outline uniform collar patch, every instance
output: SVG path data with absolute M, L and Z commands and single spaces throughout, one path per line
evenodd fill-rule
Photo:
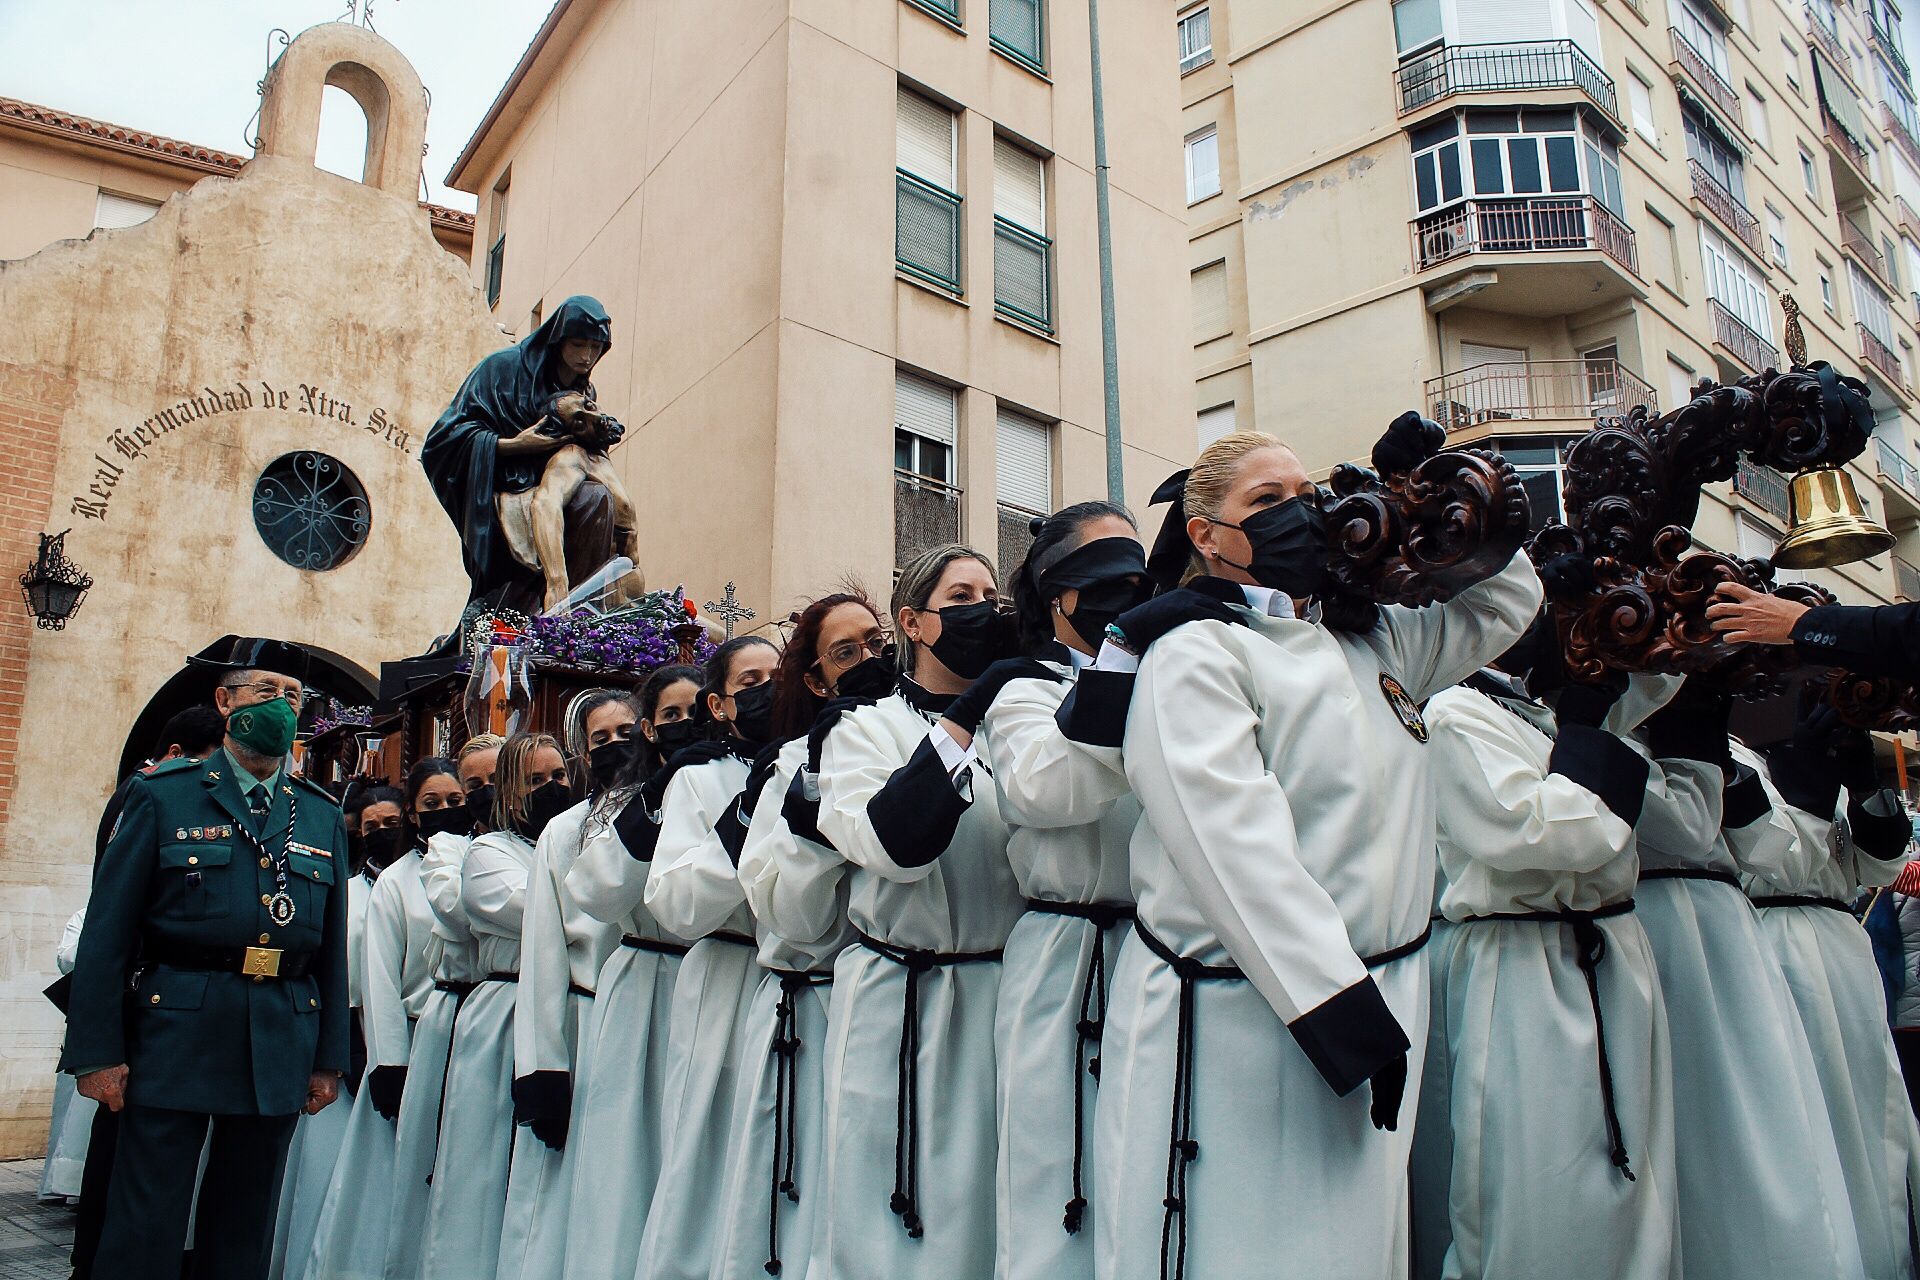
M 1418 742 L 1424 744 L 1429 741 L 1429 731 L 1418 705 L 1412 700 L 1403 687 L 1392 675 L 1382 672 L 1378 679 L 1383 696 L 1406 731 Z

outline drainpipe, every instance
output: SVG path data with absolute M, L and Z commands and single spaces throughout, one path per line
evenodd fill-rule
M 1117 503 L 1125 502 L 1125 495 L 1113 271 L 1108 159 L 1106 141 L 1098 10 L 1098 0 L 1088 0 L 1097 214 L 1105 416 L 1106 465 L 1108 499 Z

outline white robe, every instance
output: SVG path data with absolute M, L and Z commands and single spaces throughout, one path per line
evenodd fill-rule
M 1776 808 L 1793 826 L 1796 853 L 1786 861 L 1794 873 L 1773 884 L 1751 875 L 1742 878 L 1749 895 L 1757 901 L 1762 932 L 1778 959 L 1805 1030 L 1846 1180 L 1853 1223 L 1869 1278 L 1912 1277 L 1913 1262 L 1908 1233 L 1908 1178 L 1920 1149 L 1920 1140 L 1890 1034 L 1880 976 L 1866 932 L 1849 912 L 1816 905 L 1767 904 L 1768 899 L 1785 895 L 1848 902 L 1862 887 L 1890 884 L 1907 859 L 1904 846 L 1889 860 L 1877 860 L 1852 843 L 1842 795 L 1835 816 L 1822 816 L 1787 804 L 1768 784 Z M 1767 777 L 1766 763 L 1737 744 L 1734 756 Z
M 456 988 L 479 979 L 477 946 L 459 908 L 459 874 L 470 839 L 444 833 L 430 838 L 420 866 L 422 895 L 430 910 L 429 930 L 424 947 L 426 965 L 434 982 L 424 994 L 410 1047 L 407 1076 L 396 1131 L 392 1204 L 384 1273 L 388 1280 L 411 1280 L 418 1273 L 442 1110 L 446 1104 L 444 1085 L 458 1013 L 464 1001 Z
M 660 927 L 642 901 L 649 865 L 632 858 L 608 815 L 587 822 L 584 845 L 564 880 L 568 894 L 588 915 L 614 926 L 621 938 L 599 971 L 586 1038 L 600 1062 L 619 1062 L 623 1069 L 595 1071 L 578 1082 L 568 1144 L 575 1157 L 575 1180 L 570 1193 L 565 1268 L 566 1280 L 634 1280 L 641 1239 L 659 1174 L 663 1139 L 661 1113 L 668 1063 L 668 1032 L 675 987 L 688 944 Z
M 862 944 L 847 947 L 838 957 L 825 1059 L 828 1141 L 809 1275 L 824 1280 L 860 1280 L 936 1274 L 956 1280 L 985 1280 L 994 1265 L 995 1065 L 993 1027 L 1001 969 L 998 959 L 935 965 L 917 977 L 917 1105 L 912 1112 L 919 1156 L 905 1171 L 918 1179 L 917 1210 L 925 1235 L 912 1239 L 890 1206 L 895 1189 L 900 1069 L 908 969 Z M 972 796 L 947 847 L 922 865 L 904 865 L 889 852 L 868 814 L 869 802 L 927 739 L 931 722 L 899 693 L 847 713 L 830 733 L 822 753 L 819 827 L 835 847 L 817 855 L 848 866 L 848 916 L 859 932 L 894 947 L 949 955 L 993 953 L 1002 949 L 1023 905 L 1006 853 L 1007 832 L 987 769 L 977 760 L 964 766 Z
M 591 1044 L 584 1032 L 592 1013 L 594 984 L 609 953 L 618 943 L 619 929 L 589 916 L 574 901 L 563 882 L 581 849 L 590 803 L 583 801 L 553 818 L 540 835 L 524 913 L 514 1036 L 515 1078 L 548 1071 L 569 1074 L 573 1091 L 568 1143 L 557 1152 L 525 1130 L 518 1137 L 519 1149 L 512 1169 L 501 1248 L 500 1280 L 563 1280 L 568 1216 L 578 1157 L 571 1129 L 591 1058 Z
M 66 1073 L 56 1073 L 55 1096 L 49 1131 L 48 1149 L 38 1195 L 42 1201 L 78 1198 L 97 1102 L 76 1093 L 74 1077 Z M 84 905 L 69 918 L 56 951 L 56 966 L 62 975 L 72 973 L 80 933 L 84 924 L 86 909 Z
M 1600 1072 L 1594 1000 L 1578 962 L 1575 930 L 1564 922 L 1474 919 L 1499 914 L 1599 910 L 1631 902 L 1639 871 L 1634 829 L 1587 787 L 1550 769 L 1556 728 L 1552 712 L 1536 703 L 1458 687 L 1438 693 L 1427 706 L 1438 801 L 1439 911 L 1445 921 L 1428 947 L 1432 1021 L 1412 1157 L 1415 1277 L 1430 1278 L 1661 1280 L 1678 1275 L 1671 1049 L 1655 964 L 1644 929 L 1632 913 L 1593 920 L 1606 948 L 1596 967 L 1599 1011 L 1620 1134 L 1632 1179 L 1612 1165 Z
M 448 1097 L 437 1152 L 420 1269 L 421 1280 L 493 1280 L 497 1273 L 509 1171 L 517 1142 L 537 1141 L 518 1132 L 512 1117 L 513 1040 L 516 982 L 491 975 L 518 975 L 520 931 L 534 848 L 513 833 L 493 832 L 473 839 L 461 867 L 460 907 L 476 939 L 483 980 L 460 1011 L 445 1087 Z
M 1109 972 L 1129 927 L 1124 921 L 1106 929 L 1085 918 L 1027 910 L 1008 936 L 996 1012 L 997 1063 L 996 1276 L 1001 1280 L 1093 1280 L 1095 1227 L 1100 1205 L 1092 1146 L 1100 1040 L 1079 1037 L 1079 1021 L 1101 1022 L 1108 984 L 1088 985 Z M 1131 908 L 1127 846 L 1141 811 L 1121 774 L 1068 743 L 1054 719 L 1072 684 L 1025 678 L 1006 685 L 984 718 L 983 739 L 1008 829 L 1008 858 L 1023 898 L 1049 902 Z M 1077 1230 L 1066 1229 L 1069 1204 L 1077 1201 Z M 1074 1148 L 1076 1106 L 1079 1112 L 1080 1153 Z
M 734 870 L 713 826 L 737 796 L 749 768 L 744 761 L 728 757 L 680 770 L 669 783 L 662 802 L 660 836 L 644 889 L 644 902 L 661 926 L 677 936 L 698 939 L 685 957 L 675 984 L 668 1042 L 668 1063 L 662 1107 L 663 1142 L 660 1174 L 647 1215 L 636 1274 L 649 1280 L 706 1280 L 724 1223 L 715 1209 L 721 1202 L 736 1076 L 739 1036 L 758 977 L 754 947 L 713 935 L 752 939 L 753 923 Z
M 1647 801 L 1637 832 L 1642 864 L 1636 909 L 1655 954 L 1671 1037 L 1681 1250 L 1686 1280 L 1802 1280 L 1809 1275 L 1854 1280 L 1864 1273 L 1839 1160 L 1805 1032 L 1773 951 L 1762 935 L 1755 912 L 1739 888 L 1714 880 L 1649 877 L 1665 868 L 1702 869 L 1729 876 L 1783 877 L 1794 843 L 1791 829 L 1776 809 L 1742 827 L 1723 830 L 1723 778 L 1718 766 L 1674 758 L 1654 761 Z
M 427 951 L 433 919 L 421 879 L 421 854 L 411 850 L 382 871 L 372 890 L 361 934 L 361 1008 L 369 1071 L 377 1066 L 407 1066 L 411 1055 L 412 1027 L 432 986 Z M 346 1280 L 378 1280 L 384 1273 L 393 1202 L 396 1124 L 377 1113 L 364 1078 L 352 1101 L 345 1142 L 332 1176 L 306 1275 Z
M 1208 965 L 1236 965 L 1246 979 L 1193 982 L 1192 1139 L 1198 1146 L 1180 1191 L 1171 1151 L 1182 982 L 1136 933 L 1123 942 L 1113 979 L 1094 1143 L 1102 1203 L 1095 1243 L 1101 1280 L 1176 1274 L 1182 1233 L 1188 1276 L 1288 1274 L 1325 1280 L 1384 1280 L 1405 1274 L 1408 1152 L 1423 1063 L 1414 1049 L 1395 1132 L 1374 1129 L 1367 1086 L 1337 1097 L 1295 1036 L 1339 1050 L 1354 1002 L 1381 998 L 1413 1046 L 1425 1045 L 1428 1014 L 1427 961 L 1416 954 L 1371 968 L 1362 959 L 1412 944 L 1428 928 L 1435 876 L 1432 754 L 1388 693 L 1390 678 L 1415 703 L 1456 682 L 1508 647 L 1538 610 L 1542 588 L 1523 554 L 1498 574 L 1432 609 L 1386 608 L 1367 634 L 1338 633 L 1306 620 L 1242 610 L 1246 626 L 1199 620 L 1168 632 L 1143 658 L 1122 748 L 1126 772 L 1145 810 L 1129 849 L 1140 923 L 1176 955 Z
M 719 1233 L 709 1280 L 761 1280 L 771 1259 L 779 1259 L 783 1280 L 805 1280 L 824 1193 L 825 1135 L 824 1059 L 835 959 L 853 939 L 846 912 L 845 864 L 830 862 L 819 845 L 795 834 L 782 816 L 782 803 L 795 774 L 804 768 L 807 746 L 804 736 L 785 745 L 755 804 L 736 873 L 754 917 L 763 972 L 742 1026 L 723 1197 L 717 1213 Z M 774 903 L 792 896 L 806 899 L 794 916 L 802 928 L 797 940 L 779 932 Z M 782 1057 L 774 1048 L 777 1034 L 795 1042 L 788 1079 L 782 1084 Z M 792 1011 L 783 1033 L 780 1012 L 784 995 Z M 810 850 L 804 858 L 794 857 L 804 843 Z

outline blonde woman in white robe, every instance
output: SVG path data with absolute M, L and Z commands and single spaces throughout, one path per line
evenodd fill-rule
M 1633 910 L 1639 867 L 1634 830 L 1646 797 L 1648 761 L 1605 727 L 1618 709 L 1616 688 L 1574 684 L 1547 693 L 1553 707 L 1527 693 L 1534 683 L 1554 687 L 1560 656 L 1512 653 L 1500 664 L 1434 696 L 1426 708 L 1437 784 L 1441 919 L 1429 948 L 1432 1020 L 1413 1151 L 1414 1274 L 1422 1279 L 1529 1280 L 1534 1277 L 1661 1280 L 1679 1275 L 1670 1042 L 1652 949 Z
M 1853 1280 L 1865 1274 L 1840 1161 L 1807 1037 L 1780 966 L 1740 885 L 1743 873 L 1777 885 L 1793 880 L 1793 828 L 1771 805 L 1759 776 L 1730 756 L 1726 699 L 1692 677 L 1674 700 L 1650 717 L 1638 737 L 1652 762 L 1648 799 L 1637 832 L 1642 867 L 1635 908 L 1654 950 L 1672 1042 L 1676 1167 L 1685 1280 L 1801 1280 L 1808 1275 Z
M 390 1280 L 411 1280 L 417 1274 L 432 1187 L 431 1179 L 446 1100 L 444 1086 L 460 1009 L 482 976 L 476 944 L 459 905 L 460 873 L 477 816 L 491 813 L 492 776 L 503 737 L 480 734 L 463 745 L 456 763 L 464 804 L 447 797 L 437 812 L 418 815 L 425 837 L 421 858 L 421 887 L 432 917 L 424 955 L 432 981 L 415 1028 L 396 1126 L 393 1200 L 384 1275 Z
M 483 978 L 460 1012 L 444 1087 L 449 1101 L 442 1118 L 419 1274 L 427 1280 L 492 1280 L 497 1275 L 511 1166 L 516 1146 L 539 1141 L 512 1120 L 513 1038 L 522 924 L 536 841 L 548 822 L 571 805 L 564 757 L 551 734 L 519 734 L 499 748 L 491 829 L 470 843 L 461 870 L 460 907 L 476 939 Z
M 769 1274 L 804 1280 L 824 1192 L 819 1177 L 824 1163 L 825 1109 L 823 1053 L 836 957 L 854 938 L 847 918 L 844 867 L 819 845 L 817 771 L 809 768 L 809 730 L 848 672 L 868 661 L 881 661 L 886 635 L 872 605 L 855 593 L 838 593 L 815 601 L 800 612 L 783 650 L 776 679 L 772 736 L 784 745 L 761 753 L 742 791 L 738 820 L 722 820 L 722 843 L 738 857 L 735 882 L 752 912 L 761 975 L 741 1027 L 722 1196 L 714 1211 L 719 1234 L 709 1280 L 752 1280 Z
M 596 780 L 604 785 L 628 752 L 639 709 L 637 699 L 622 690 L 595 689 L 578 696 L 568 711 L 568 745 L 586 778 L 590 797 L 555 817 L 540 834 L 523 917 L 514 1032 L 514 1116 L 538 1141 L 522 1143 L 510 1175 L 507 1217 L 502 1229 L 500 1280 L 563 1280 L 577 1149 L 570 1144 L 572 1113 L 591 1062 L 594 988 L 601 967 L 620 939 L 618 927 L 593 918 L 574 901 L 564 880 L 581 850 Z
M 1778 958 L 1806 1033 L 1847 1184 L 1853 1224 L 1869 1278 L 1911 1277 L 1913 1261 L 1908 1228 L 1909 1179 L 1920 1151 L 1920 1141 L 1891 1038 L 1878 968 L 1868 938 L 1847 905 L 1862 888 L 1889 885 L 1905 863 L 1912 826 L 1895 792 L 1880 788 L 1867 733 L 1841 725 L 1830 707 L 1820 706 L 1805 718 L 1793 738 L 1760 756 L 1735 743 L 1734 760 L 1768 777 L 1770 798 L 1794 830 L 1795 851 L 1785 864 L 1791 871 L 1776 882 L 1745 874 L 1741 882 L 1759 912 L 1760 929 Z
M 1429 1004 L 1425 944 L 1435 881 L 1433 764 L 1418 704 L 1508 648 L 1540 607 L 1541 586 L 1525 556 L 1445 604 L 1422 610 L 1384 607 L 1366 628 L 1338 632 L 1296 611 L 1323 581 L 1328 555 L 1318 496 L 1297 458 L 1273 436 L 1241 431 L 1214 443 L 1164 496 L 1180 498 L 1149 563 L 1171 552 L 1236 619 L 1189 621 L 1158 638 L 1142 659 L 1124 733 L 1123 766 L 1145 811 L 1129 848 L 1137 930 L 1123 942 L 1112 979 L 1094 1147 L 1101 1182 L 1095 1265 L 1102 1280 L 1290 1274 L 1325 1280 L 1389 1280 L 1406 1272 L 1409 1088 L 1417 1095 Z M 1436 448 L 1439 430 L 1409 414 L 1375 450 L 1413 438 L 1408 465 Z
M 609 790 L 592 804 L 583 831 L 582 849 L 565 880 L 568 896 L 590 915 L 611 925 L 620 936 L 597 977 L 588 1038 L 601 1060 L 625 1064 L 622 1070 L 603 1070 L 579 1081 L 568 1142 L 574 1156 L 575 1178 L 569 1205 L 566 1264 L 567 1280 L 632 1280 L 661 1156 L 660 1108 L 665 1086 L 668 1029 L 674 985 L 689 944 L 660 928 L 642 901 L 648 865 L 633 858 L 627 840 L 649 858 L 658 838 L 657 825 L 636 797 L 642 783 L 660 768 L 659 753 L 673 754 L 694 727 L 692 717 L 702 673 L 696 666 L 671 666 L 653 673 L 641 690 L 641 734 L 648 744 Z M 621 1188 L 619 1196 L 604 1194 L 609 1186 Z
M 896 692 L 844 714 L 825 737 L 820 753 L 818 825 L 832 860 L 846 865 L 849 916 L 859 938 L 838 957 L 824 1060 L 829 1137 L 808 1275 L 839 1280 L 925 1275 L 984 1280 L 994 1269 L 995 1063 L 993 1034 L 1003 947 L 1024 906 L 1006 854 L 1007 830 L 989 773 L 974 746 L 963 748 L 934 725 L 971 682 L 1014 648 L 989 560 L 955 543 L 926 551 L 902 567 L 891 604 L 903 669 Z

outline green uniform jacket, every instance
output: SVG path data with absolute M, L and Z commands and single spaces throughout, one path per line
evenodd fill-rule
M 287 1115 L 304 1107 L 311 1072 L 347 1069 L 349 1052 L 346 937 L 347 844 L 341 811 L 324 791 L 300 778 L 278 777 L 263 837 L 276 851 L 292 805 L 297 818 L 287 859 L 295 918 L 285 927 L 272 924 L 265 904 L 276 888 L 272 867 L 240 830 L 252 822 L 226 753 L 217 751 L 204 762 L 172 761 L 135 782 L 97 872 L 76 960 L 62 1069 L 72 1071 L 128 1063 L 128 1103 L 211 1114 Z M 148 946 L 240 948 L 259 945 L 315 954 L 308 976 L 257 980 L 239 973 L 155 966 L 141 957 Z

